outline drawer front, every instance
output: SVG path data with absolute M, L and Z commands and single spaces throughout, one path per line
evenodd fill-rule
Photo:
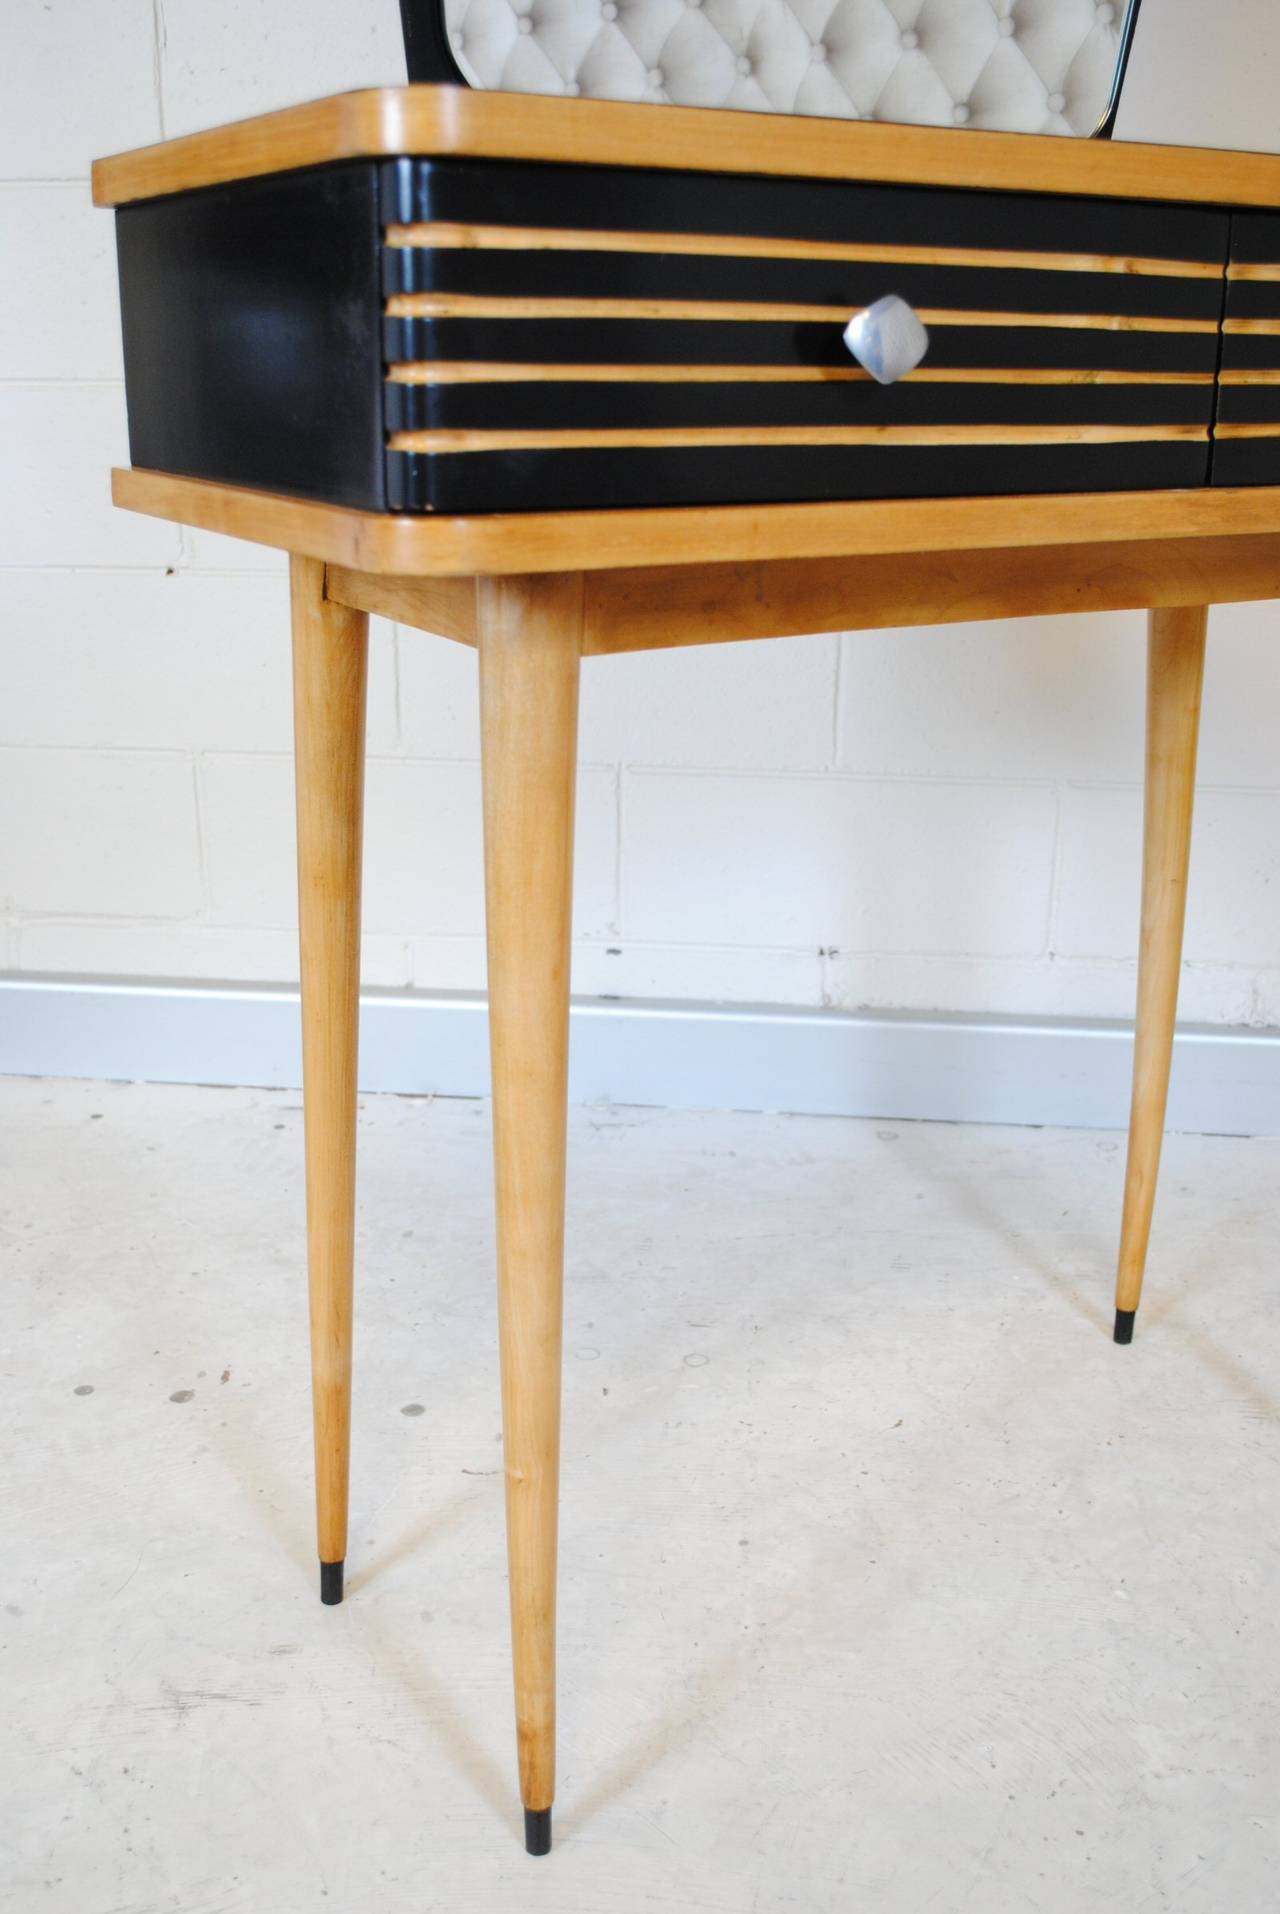
M 958 191 L 474 161 L 402 160 L 382 168 L 385 400 L 388 504 L 397 509 L 476 511 L 1197 486 L 1207 479 L 1228 217 L 1211 209 Z M 849 316 L 888 291 L 910 300 L 931 333 L 924 364 L 899 385 L 880 388 L 852 362 L 841 337 Z
M 1218 407 L 1212 458 L 1212 482 L 1221 485 L 1280 484 L 1280 217 L 1266 213 L 1233 215 L 1225 304 Z

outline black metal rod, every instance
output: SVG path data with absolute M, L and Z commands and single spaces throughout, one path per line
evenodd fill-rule
M 469 85 L 453 54 L 445 21 L 443 0 L 399 0 L 408 78 L 411 84 L 427 83 Z

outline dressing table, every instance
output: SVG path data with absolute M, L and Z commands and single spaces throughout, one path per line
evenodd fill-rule
M 548 1850 L 554 1789 L 556 1552 L 571 881 L 579 660 L 584 656 L 805 633 L 1138 606 L 1150 612 L 1145 836 L 1135 1068 L 1114 1339 L 1131 1339 L 1150 1231 L 1173 1040 L 1208 605 L 1280 596 L 1280 158 L 586 99 L 523 98 L 435 84 L 350 93 L 98 162 L 93 195 L 117 214 L 132 465 L 112 477 L 119 506 L 287 550 L 292 586 L 308 1225 L 321 1595 L 339 1601 L 347 1546 L 366 629 L 371 612 L 477 650 L 480 695 L 506 1489 L 520 1781 L 529 1851 Z M 896 383 L 880 384 L 849 356 L 845 323 L 887 293 L 906 300 L 929 335 L 925 359 Z

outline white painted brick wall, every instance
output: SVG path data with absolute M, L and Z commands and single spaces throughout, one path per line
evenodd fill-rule
M 0 844 L 0 896 L 18 917 L 78 912 L 134 918 L 186 918 L 200 910 L 203 890 L 192 762 L 186 756 L 165 751 L 121 752 L 86 749 L 8 748 L 0 752 L 0 814 L 7 822 Z
M 287 591 L 281 555 L 111 510 L 106 473 L 126 455 L 111 219 L 88 204 L 92 156 L 350 86 L 402 77 L 395 0 L 8 0 L 0 81 L 0 555 L 0 968 L 113 975 L 286 981 L 296 973 Z M 1143 655 L 1141 618 L 1120 615 L 801 639 L 588 662 L 584 670 L 575 985 L 590 994 L 1127 1016 L 1132 1004 L 1139 846 Z M 459 647 L 375 621 L 371 668 L 365 973 L 371 984 L 474 989 L 484 977 L 474 658 Z M 1280 1024 L 1280 651 L 1275 610 L 1263 605 L 1217 612 L 1212 625 L 1183 1008 L 1193 1018 Z M 1126 136 L 1274 147 L 1280 37 L 1270 0 L 1222 0 L 1210 20 L 1199 0 L 1147 0 L 1120 125 Z

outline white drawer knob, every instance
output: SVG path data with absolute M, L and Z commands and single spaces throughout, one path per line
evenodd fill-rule
M 929 340 L 927 330 L 908 303 L 896 295 L 886 295 L 852 317 L 842 336 L 851 354 L 878 383 L 889 385 L 902 379 L 920 363 L 928 350 Z

